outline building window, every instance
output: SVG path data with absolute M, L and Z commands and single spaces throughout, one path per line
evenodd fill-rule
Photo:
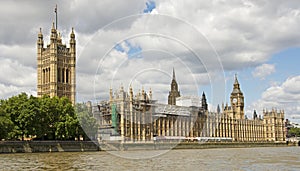
M 65 81 L 65 76 L 64 78 L 65 74 L 65 70 L 63 68 L 62 71 L 62 83 L 66 82 Z
M 42 79 L 42 83 L 45 84 L 45 69 L 43 69 Z
M 58 78 L 58 82 L 61 82 L 61 70 L 62 69 L 58 68 L 58 74 L 57 72 Z
M 48 71 L 49 72 L 48 77 L 48 83 L 50 83 L 50 67 Z
M 69 83 L 69 71 L 70 70 L 66 69 L 66 83 Z

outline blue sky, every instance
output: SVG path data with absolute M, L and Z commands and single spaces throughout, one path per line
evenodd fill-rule
M 155 5 L 155 1 L 151 0 L 147 1 L 149 2 L 146 2 L 146 8 L 142 11 L 145 13 L 151 13 L 152 10 L 155 9 L 156 3 Z

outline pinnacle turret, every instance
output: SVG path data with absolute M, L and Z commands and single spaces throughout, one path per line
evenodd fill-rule
M 176 80 L 174 66 L 173 68 L 173 80 Z
M 41 27 L 38 34 L 38 38 L 44 39 L 43 38 L 42 29 Z
M 72 26 L 72 30 L 70 36 L 71 39 L 75 39 L 75 37 L 74 28 Z

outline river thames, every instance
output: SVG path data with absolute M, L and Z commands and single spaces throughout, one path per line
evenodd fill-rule
M 134 151 L 106 152 L 105 151 L 93 152 L 66 152 L 44 153 L 28 153 L 6 154 L 0 154 L 1 160 L 0 170 L 84 170 L 168 170 L 176 171 L 179 170 L 300 170 L 300 147 L 259 147 L 257 148 L 228 148 L 206 149 L 196 149 L 178 150 L 162 151 L 164 150 Z

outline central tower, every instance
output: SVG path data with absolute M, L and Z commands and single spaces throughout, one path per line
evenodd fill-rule
M 57 29 L 53 23 L 51 30 L 50 40 L 50 44 L 47 45 L 45 49 L 44 44 L 43 36 L 41 28 L 38 34 L 37 47 L 37 96 L 40 97 L 44 95 L 48 95 L 51 97 L 57 96 L 60 97 L 66 96 L 75 106 L 76 92 L 76 42 L 73 27 L 70 36 L 69 47 L 62 43 L 61 36 Z
M 180 91 L 178 91 L 178 85 L 176 81 L 174 67 L 173 70 L 173 78 L 171 84 L 171 91 L 169 91 L 168 102 L 169 105 L 176 105 L 176 97 L 180 97 Z
M 239 83 L 236 74 L 235 76 L 235 80 L 233 86 L 233 90 L 230 97 L 231 104 L 232 108 L 233 118 L 239 119 L 243 119 L 245 118 L 244 113 L 244 97 L 242 92 L 240 88 L 240 84 Z

